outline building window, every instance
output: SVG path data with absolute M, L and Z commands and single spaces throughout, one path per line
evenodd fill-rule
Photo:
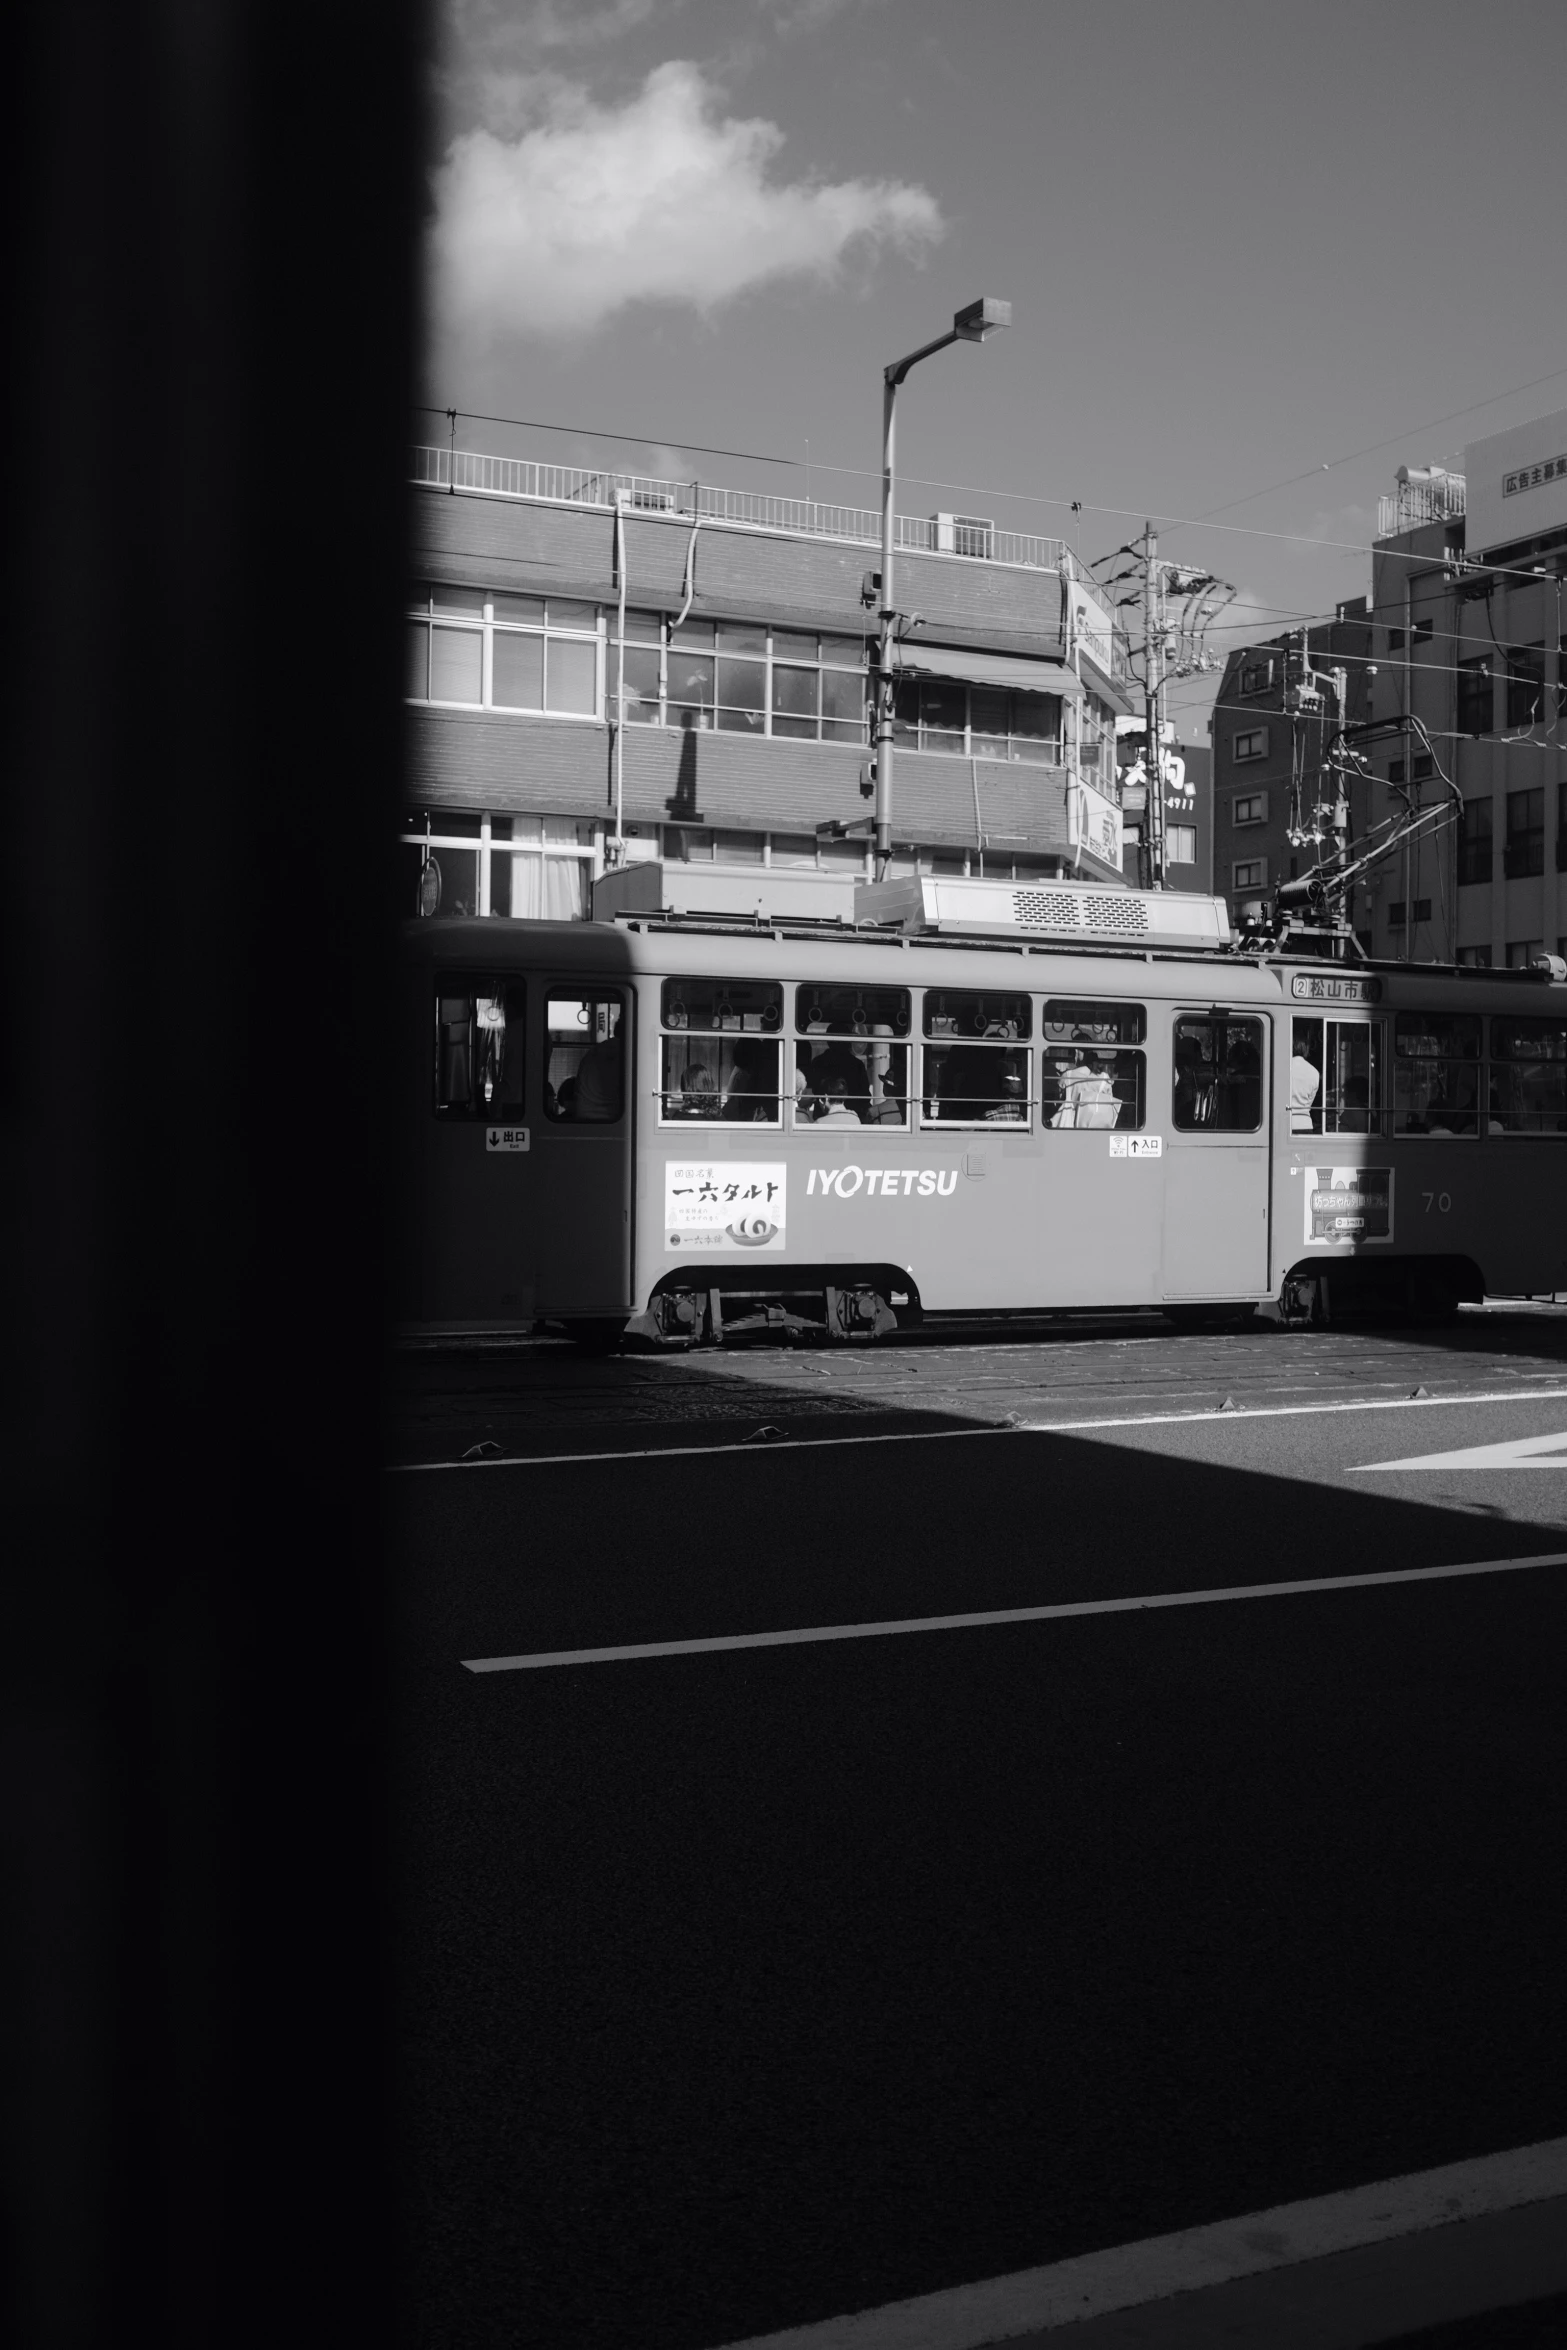
M 1268 730 L 1265 726 L 1237 732 L 1232 738 L 1231 751 L 1233 761 L 1237 763 L 1266 757 L 1268 748 Z
M 1243 795 L 1237 795 L 1232 802 L 1231 814 L 1232 824 L 1237 828 L 1265 823 L 1268 815 L 1268 796 L 1265 791 Z
M 894 714 L 894 742 L 910 749 L 999 760 L 1061 763 L 1062 697 L 1029 691 L 965 685 L 955 680 L 903 678 L 897 686 Z M 1098 769 L 1101 737 L 1093 711 L 1085 701 L 1083 763 L 1086 772 Z
M 628 611 L 624 654 L 626 723 L 736 732 L 759 737 L 863 744 L 868 740 L 866 648 L 863 639 L 768 628 L 761 624 L 689 620 L 677 630 L 658 613 Z M 606 671 L 606 702 L 613 715 L 621 655 L 612 616 Z
M 1465 801 L 1459 826 L 1457 842 L 1457 881 L 1460 886 L 1488 883 L 1492 880 L 1493 808 L 1490 798 Z
M 1404 649 L 1405 643 L 1405 633 L 1403 629 L 1390 627 L 1387 632 L 1387 646 L 1390 654 Z
M 1401 930 L 1406 927 L 1409 919 L 1409 909 L 1407 901 L 1395 901 L 1389 904 L 1388 915 L 1389 928 Z M 1413 907 L 1413 920 L 1415 925 L 1430 923 L 1432 904 L 1430 898 L 1416 898 Z
M 1506 967 L 1510 969 L 1529 970 L 1535 958 L 1543 953 L 1543 939 L 1527 939 L 1508 942 L 1506 949 Z
M 1238 691 L 1243 696 L 1264 692 L 1271 687 L 1273 675 L 1273 663 L 1271 658 L 1259 658 L 1242 662 L 1239 672 Z
M 1417 783 L 1431 778 L 1434 773 L 1434 761 L 1431 754 L 1416 754 L 1413 759 L 1412 768 L 1412 779 Z
M 598 716 L 599 630 L 597 606 L 569 599 L 534 597 L 433 584 L 414 597 L 409 610 L 406 694 L 410 699 L 457 706 L 506 708 L 589 718 Z
M 446 914 L 573 920 L 585 918 L 595 855 L 592 826 L 570 818 L 547 816 L 458 815 L 445 810 L 431 812 L 428 830 L 409 830 L 400 835 L 397 913 L 403 916 Z
M 1531 728 L 1542 721 L 1544 705 L 1544 643 L 1538 645 L 1511 648 L 1506 655 L 1506 726 L 1510 731 Z
M 1411 643 L 1416 644 L 1431 641 L 1434 631 L 1434 622 L 1432 617 L 1414 621 L 1411 634 Z
M 1488 945 L 1478 945 L 1458 948 L 1456 960 L 1461 968 L 1471 968 L 1488 969 L 1492 967 L 1492 948 Z
M 1506 803 L 1507 826 L 1503 869 L 1509 879 L 1541 875 L 1544 870 L 1544 791 L 1542 786 L 1508 793 Z
M 1267 861 L 1265 857 L 1235 862 L 1232 868 L 1232 889 L 1238 892 L 1265 887 L 1267 882 Z
M 1195 825 L 1169 824 L 1166 828 L 1167 861 L 1172 865 L 1195 865 L 1197 860 L 1197 829 Z
M 1406 761 L 1401 757 L 1389 760 L 1387 778 L 1389 785 L 1401 785 L 1406 781 L 1407 771 Z
M 1457 668 L 1457 729 L 1462 734 L 1476 737 L 1491 733 L 1493 717 L 1490 656 L 1481 656 L 1460 662 Z

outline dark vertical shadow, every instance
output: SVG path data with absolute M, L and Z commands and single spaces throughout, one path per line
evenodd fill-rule
M 13 29 L 7 204 L 9 516 L 7 1266 L 5 1760 L 15 1931 L 3 1980 L 9 2342 L 56 2345 L 392 2339 L 383 2017 L 386 1755 L 377 1455 L 379 1336 L 384 860 L 400 760 L 398 647 L 415 193 L 417 9 L 394 0 L 374 14 L 325 0 L 308 23 L 253 0 L 127 10 L 92 0 L 78 10 L 31 10 Z
M 681 719 L 683 731 L 674 794 L 664 803 L 671 819 L 677 823 L 699 823 L 701 819 L 697 796 L 697 735 L 693 712 L 684 710 Z

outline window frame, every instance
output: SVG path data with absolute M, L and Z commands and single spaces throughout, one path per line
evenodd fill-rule
M 484 1125 L 524 1126 L 528 1121 L 527 1082 L 531 1057 L 528 1038 L 528 989 L 526 973 L 472 967 L 438 966 L 433 973 L 432 1112 L 438 1123 L 463 1126 Z M 516 1095 L 499 1104 L 477 1099 L 477 1057 L 468 1089 L 470 1100 L 460 1105 L 442 1091 L 443 1003 L 453 999 L 459 990 L 474 1008 L 469 1017 L 470 1026 L 478 1020 L 478 1002 L 503 998 L 504 1016 L 501 1025 L 508 1044 L 515 1033 L 518 1066 Z M 510 998 L 519 998 L 515 1020 Z
M 507 714 L 549 718 L 563 723 L 602 725 L 605 719 L 605 621 L 603 608 L 594 599 L 538 597 L 544 611 L 537 623 L 496 615 L 496 598 L 512 591 L 491 588 L 453 589 L 479 598 L 480 610 L 471 615 L 440 611 L 436 602 L 442 583 L 427 583 L 422 611 L 411 594 L 406 607 L 406 626 L 410 631 L 422 627 L 425 639 L 425 695 L 404 691 L 404 701 L 413 706 L 447 710 L 493 709 Z M 454 701 L 429 694 L 433 663 L 433 635 L 436 628 L 480 636 L 480 693 L 477 701 Z M 534 637 L 541 641 L 541 703 L 537 706 L 524 703 L 498 703 L 494 698 L 494 648 L 497 637 Z M 549 708 L 550 641 L 594 647 L 592 707 L 589 711 Z M 593 602 L 595 618 L 592 629 L 580 622 L 557 623 L 548 616 L 552 600 L 565 605 Z
M 1269 727 L 1264 725 L 1233 731 L 1230 740 L 1231 764 L 1236 765 L 1264 759 L 1269 755 Z
M 1173 1007 L 1170 1032 L 1171 1131 L 1185 1139 L 1264 1137 L 1269 1125 L 1268 1042 L 1271 1023 L 1262 1012 Z M 1213 1091 L 1228 1083 L 1247 1084 L 1255 1080 L 1257 1087 L 1257 1118 L 1249 1125 L 1181 1118 L 1176 1108 L 1182 1076 L 1180 1041 L 1182 1028 L 1198 1027 L 1251 1030 L 1258 1059 L 1257 1070 L 1232 1080 L 1228 1067 L 1230 1047 L 1226 1042 L 1224 1075 L 1213 1078 Z
M 630 1097 L 630 1042 L 634 989 L 621 983 L 581 981 L 571 975 L 538 978 L 541 1010 L 541 1106 L 545 1119 L 553 1128 L 585 1128 L 607 1133 L 625 1129 Z M 556 1047 L 550 1016 L 551 1004 L 564 1001 L 576 1001 L 592 1005 L 615 1003 L 621 1013 L 615 1032 L 619 1047 L 619 1105 L 614 1115 L 600 1120 L 560 1115 L 551 1066 Z M 582 1065 L 579 1061 L 569 1081 L 574 1083 Z M 584 1047 L 584 1058 L 594 1045 Z
M 660 979 L 657 1008 L 658 1062 L 656 1073 L 657 1125 L 662 1131 L 687 1134 L 710 1126 L 778 1134 L 785 1127 L 784 1054 L 787 1041 L 788 983 L 770 978 L 732 978 L 720 973 L 672 973 Z M 725 1117 L 729 1094 L 716 1086 L 712 1117 L 671 1114 L 669 1100 L 688 1089 L 667 1084 L 669 1053 L 675 1039 L 719 1040 L 718 1065 L 722 1070 L 724 1039 L 770 1045 L 775 1054 L 775 1091 L 771 1117 Z M 776 991 L 776 1017 L 770 1027 L 765 1021 L 766 1004 L 755 1028 L 745 1028 L 743 1008 L 738 1026 L 720 1019 L 716 1000 L 707 1020 L 672 1019 L 671 991 L 679 986 L 711 990 L 716 998 L 720 989 Z M 763 1100 L 769 1097 L 751 1090 L 748 1099 Z
M 1391 1138 L 1449 1141 L 1476 1141 L 1480 1135 L 1486 1086 L 1484 1017 L 1480 1012 L 1444 1012 L 1414 1007 L 1394 1011 L 1386 1056 L 1388 1131 Z M 1474 1094 L 1472 1110 L 1459 1105 L 1450 1114 L 1457 1118 L 1472 1117 L 1472 1127 L 1414 1127 L 1399 1124 L 1400 1105 L 1399 1066 L 1425 1066 L 1474 1071 Z M 1473 1022 L 1477 1041 L 1474 1056 L 1439 1051 L 1431 1053 L 1400 1052 L 1401 1035 L 1411 1023 L 1422 1021 Z
M 896 1074 L 895 1054 L 901 1051 L 903 1090 L 884 1093 L 883 1099 L 902 1103 L 901 1117 L 855 1118 L 855 1124 L 868 1133 L 911 1133 L 915 1128 L 916 991 L 910 987 L 842 980 L 793 982 L 792 1020 L 787 1018 L 782 1032 L 794 1046 L 794 1064 L 786 1079 L 793 1091 L 786 1097 L 790 1132 L 813 1133 L 824 1121 L 800 1115 L 800 1097 L 809 1088 L 800 1082 L 808 1066 L 800 1057 L 802 1051 L 819 1043 L 826 1047 L 843 1046 L 860 1059 L 854 1047 L 865 1046 L 867 1055 L 883 1047 L 889 1052 L 889 1074 Z M 822 996 L 852 995 L 902 1000 L 902 1023 L 879 1023 L 862 1010 L 858 1016 L 870 1023 L 857 1029 L 852 1020 L 806 1025 L 807 997 L 819 1006 Z M 867 1067 L 867 1102 L 871 1080 L 882 1082 L 881 1074 Z M 847 1121 L 835 1124 L 832 1131 L 848 1131 Z
M 1118 998 L 1105 999 L 1048 997 L 1040 1004 L 1038 1080 L 1040 1127 L 1042 1133 L 1146 1131 L 1148 1111 L 1148 1013 L 1146 1003 Z M 1058 1098 L 1053 1111 L 1045 1090 L 1050 1083 L 1059 1087 L 1059 1075 L 1049 1075 L 1053 1057 L 1070 1053 L 1116 1063 L 1114 1070 L 1097 1072 L 1102 1077 L 1108 1075 L 1118 1114 L 1108 1126 L 1098 1116 L 1085 1121 L 1078 1115 L 1083 1106 L 1096 1110 L 1108 1106 L 1101 1098 L 1090 1104 L 1073 1103 L 1070 1122 L 1063 1117 L 1068 1104 Z M 1132 1031 L 1108 1041 L 1049 1035 L 1049 1029 L 1090 1029 L 1108 1024 L 1093 1016 L 1109 1011 L 1114 1026 Z M 1128 1081 L 1126 1062 L 1135 1063 L 1133 1099 L 1129 1102 L 1115 1089 Z M 1130 1108 L 1134 1117 L 1122 1116 Z

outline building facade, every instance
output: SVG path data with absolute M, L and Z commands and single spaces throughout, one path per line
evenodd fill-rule
M 1214 892 L 1227 898 L 1233 928 L 1262 917 L 1278 884 L 1310 870 L 1327 848 L 1298 836 L 1315 826 L 1326 737 L 1340 724 L 1368 717 L 1373 634 L 1365 597 L 1339 606 L 1333 621 L 1269 639 L 1229 654 L 1212 716 Z M 1350 796 L 1351 841 L 1364 835 L 1371 803 L 1364 789 Z M 1368 899 L 1357 889 L 1349 917 L 1370 945 Z M 1336 670 L 1343 675 L 1343 707 L 1331 678 Z
M 624 858 L 870 869 L 868 772 L 880 515 L 727 490 L 433 449 L 414 452 L 414 560 L 408 624 L 410 750 L 400 885 L 401 910 L 582 917 L 594 878 Z M 908 618 L 899 657 L 894 871 L 1123 880 L 1114 722 L 1129 710 L 1124 645 L 1059 541 L 1003 533 L 977 517 L 900 518 L 897 597 Z
M 1403 793 L 1422 808 L 1458 795 L 1463 817 L 1401 852 L 1373 889 L 1375 951 L 1396 958 L 1525 968 L 1540 952 L 1567 952 L 1567 703 L 1563 675 L 1563 573 L 1567 566 L 1567 410 L 1470 444 L 1462 474 L 1402 468 L 1394 495 L 1384 499 L 1373 560 L 1373 612 L 1378 660 L 1372 703 L 1379 718 L 1411 713 L 1423 723 L 1432 748 L 1383 746 L 1378 760 L 1377 813 L 1390 813 Z
M 1212 742 L 1182 741 L 1172 722 L 1166 722 L 1167 739 L 1164 749 L 1166 889 L 1206 895 L 1214 895 Z M 1142 829 L 1146 821 L 1146 721 L 1135 716 L 1118 722 L 1117 747 L 1122 782 L 1123 838 L 1123 875 L 1131 886 L 1138 884 Z

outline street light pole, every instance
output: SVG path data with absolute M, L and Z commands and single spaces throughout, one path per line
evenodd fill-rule
M 884 369 L 882 563 L 879 586 L 879 642 L 875 742 L 875 844 L 877 879 L 884 878 L 891 857 L 893 796 L 896 612 L 894 586 L 896 397 L 899 388 L 916 363 L 957 341 L 982 342 L 989 333 L 1011 325 L 1011 303 L 986 297 L 957 312 L 951 330 Z

